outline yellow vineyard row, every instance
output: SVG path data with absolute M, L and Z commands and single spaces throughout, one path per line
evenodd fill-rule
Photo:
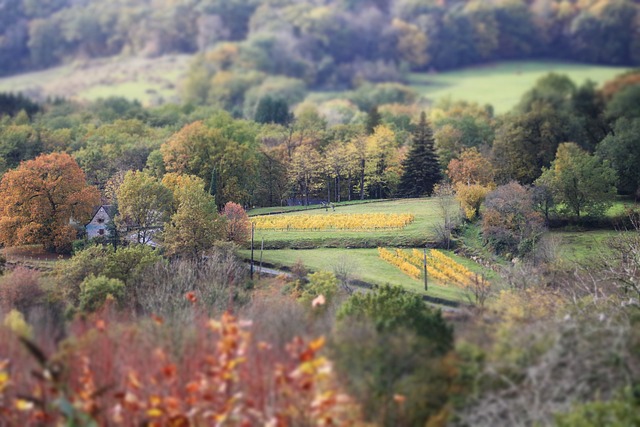
M 465 267 L 446 255 L 439 251 L 432 249 L 427 254 L 427 272 L 430 277 L 445 285 L 452 285 L 464 289 L 480 286 L 486 286 L 490 285 Z M 424 266 L 424 255 L 421 251 L 414 249 L 410 252 L 399 249 L 392 251 L 382 248 L 378 248 L 380 258 L 397 267 L 406 274 L 417 279 L 421 277 Z
M 347 230 L 360 231 L 394 229 L 399 229 L 404 227 L 413 222 L 414 216 L 410 214 L 387 214 L 373 213 L 371 214 L 337 214 L 317 215 L 259 216 L 252 218 L 257 229 L 268 230 L 304 230 L 309 231 L 332 230 Z
M 394 253 L 384 248 L 379 247 L 378 250 L 380 258 L 389 263 L 395 266 L 405 273 L 411 277 L 418 279 L 421 274 L 421 270 L 405 260 L 396 253 Z

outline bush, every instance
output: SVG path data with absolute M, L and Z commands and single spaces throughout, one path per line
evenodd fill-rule
M 190 319 L 191 306 L 184 296 L 187 292 L 193 292 L 201 305 L 208 311 L 220 312 L 231 307 L 230 304 L 241 305 L 247 301 L 247 266 L 236 257 L 234 244 L 220 243 L 215 245 L 206 260 L 196 261 L 185 259 L 178 259 L 168 263 L 157 263 L 147 270 L 140 280 L 134 285 L 136 295 L 135 299 L 143 313 L 159 315 L 180 320 L 180 316 L 186 315 Z
M 341 308 L 338 315 L 339 321 L 332 348 L 332 355 L 338 371 L 342 376 L 351 394 L 358 399 L 369 419 L 380 425 L 424 425 L 446 416 L 446 407 L 456 373 L 455 365 L 447 354 L 453 347 L 453 329 L 446 324 L 440 313 L 427 307 L 418 295 L 407 293 L 399 287 L 384 286 L 370 292 L 353 294 Z
M 97 276 L 91 275 L 84 280 L 80 286 L 80 310 L 88 312 L 93 312 L 100 308 L 109 296 L 114 298 L 121 304 L 125 293 L 125 285 L 121 280 L 108 278 L 104 276 Z
M 79 301 L 79 295 L 81 291 L 81 283 L 90 276 L 102 276 L 119 280 L 128 286 L 135 293 L 135 285 L 139 283 L 147 269 L 163 259 L 157 251 L 146 245 L 134 245 L 127 247 L 121 247 L 116 250 L 111 246 L 92 246 L 75 254 L 70 260 L 59 263 L 56 268 L 57 280 L 66 300 L 73 305 L 77 305 Z
M 312 306 L 314 300 L 321 295 L 324 299 L 323 303 L 318 307 L 321 309 L 330 306 L 339 290 L 338 285 L 338 280 L 334 274 L 330 272 L 316 272 L 308 276 L 308 283 L 304 285 L 302 292 L 300 296 L 300 300 L 304 306 L 308 308 Z
M 485 202 L 485 209 L 482 220 L 482 231 L 484 239 L 497 253 L 506 254 L 510 253 L 519 256 L 527 255 L 533 250 L 537 241 L 545 230 L 543 216 L 534 210 L 534 205 L 531 191 L 517 183 L 513 182 L 497 188 L 487 195 Z

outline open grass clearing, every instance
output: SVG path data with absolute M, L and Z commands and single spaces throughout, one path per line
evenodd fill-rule
M 115 96 L 139 101 L 144 105 L 155 105 L 165 102 L 179 102 L 179 84 L 186 75 L 192 55 L 169 55 L 156 58 L 117 57 L 80 61 L 46 70 L 21 74 L 0 79 L 0 92 L 21 92 L 28 96 L 42 100 L 48 97 L 61 97 L 79 100 L 93 100 Z
M 361 231 L 339 230 L 304 231 L 256 230 L 255 238 L 258 243 L 264 238 L 265 247 L 272 249 L 295 248 L 310 249 L 320 247 L 349 247 L 374 248 L 380 246 L 421 246 L 433 236 L 432 229 L 440 217 L 437 204 L 437 200 L 429 198 L 407 199 L 388 201 L 371 204 L 358 204 L 337 206 L 335 211 L 319 209 L 301 212 L 290 212 L 282 215 L 322 215 L 343 214 L 378 213 L 389 214 L 413 214 L 415 218 L 413 222 L 404 228 L 397 230 L 367 230 Z
M 410 84 L 422 95 L 434 101 L 447 97 L 457 100 L 463 100 L 476 102 L 482 105 L 491 104 L 497 114 L 508 112 L 518 103 L 522 95 L 532 87 L 539 78 L 550 72 L 568 75 L 578 86 L 589 79 L 599 85 L 629 69 L 621 67 L 614 67 L 561 62 L 557 61 L 504 61 L 490 64 L 476 66 L 454 71 L 435 73 L 415 73 L 410 76 Z
M 550 236 L 558 240 L 558 255 L 560 259 L 571 262 L 580 263 L 586 261 L 590 258 L 605 254 L 612 252 L 607 243 L 612 239 L 614 239 L 622 233 L 632 233 L 632 231 L 626 232 L 611 230 L 596 230 L 594 231 L 551 231 Z

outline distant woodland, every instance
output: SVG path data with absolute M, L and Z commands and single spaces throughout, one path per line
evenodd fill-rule
M 258 79 L 264 74 L 296 79 L 313 88 L 345 88 L 366 80 L 374 82 L 400 80 L 405 71 L 443 70 L 495 60 L 531 58 L 558 58 L 582 62 L 629 66 L 640 64 L 640 16 L 638 3 L 630 0 L 352 0 L 1 0 L 0 5 L 0 75 L 44 68 L 76 60 L 117 55 L 159 56 L 168 53 L 203 53 L 194 71 L 194 85 L 216 72 L 229 71 L 242 76 L 235 84 Z

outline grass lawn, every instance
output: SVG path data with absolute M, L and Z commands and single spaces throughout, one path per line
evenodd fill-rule
M 309 250 L 294 250 L 290 249 L 278 250 L 264 250 L 263 261 L 278 267 L 291 267 L 300 259 L 307 268 L 313 271 L 333 271 L 334 266 L 346 263 L 353 268 L 353 273 L 355 278 L 371 284 L 385 284 L 400 285 L 407 289 L 420 294 L 424 294 L 424 283 L 422 279 L 418 280 L 412 278 L 403 273 L 397 268 L 385 262 L 379 258 L 377 249 L 338 249 L 321 248 Z M 431 296 L 452 300 L 467 301 L 465 295 L 458 289 L 454 287 L 447 287 L 431 282 L 427 294 Z M 248 258 L 250 254 L 250 250 L 242 250 L 241 255 Z M 254 258 L 258 263 L 260 254 L 259 250 L 254 253 Z
M 605 253 L 611 249 L 607 249 L 607 241 L 617 235 L 620 235 L 621 232 L 613 230 L 598 230 L 594 231 L 582 231 L 578 232 L 570 231 L 554 231 L 549 234 L 559 239 L 559 257 L 570 262 L 582 262 L 588 260 L 590 257 Z
M 640 208 L 640 205 L 631 199 L 619 197 L 613 203 L 611 207 L 606 211 L 606 216 L 610 218 L 618 218 L 627 216 L 627 212 L 632 209 L 636 209 Z
M 415 216 L 414 222 L 401 230 L 355 231 L 332 230 L 320 231 L 301 231 L 255 230 L 255 240 L 259 243 L 264 237 L 265 247 L 271 249 L 282 249 L 286 248 L 303 249 L 311 249 L 319 247 L 348 247 L 373 248 L 380 246 L 423 246 L 433 234 L 431 230 L 439 217 L 436 199 L 424 198 L 421 199 L 406 199 L 374 203 L 343 205 L 336 206 L 335 213 L 344 214 L 373 213 L 409 213 Z M 328 212 L 323 209 L 319 209 L 287 213 L 282 215 L 330 215 L 334 213 L 329 207 Z
M 577 64 L 553 61 L 505 61 L 448 72 L 436 73 L 416 73 L 411 75 L 410 80 L 411 85 L 427 98 L 435 100 L 445 97 L 450 97 L 455 100 L 464 100 L 477 102 L 482 105 L 487 104 L 493 105 L 495 113 L 506 113 L 517 104 L 521 96 L 541 77 L 550 72 L 566 74 L 578 85 L 589 79 L 600 84 L 627 70 L 627 68 Z

